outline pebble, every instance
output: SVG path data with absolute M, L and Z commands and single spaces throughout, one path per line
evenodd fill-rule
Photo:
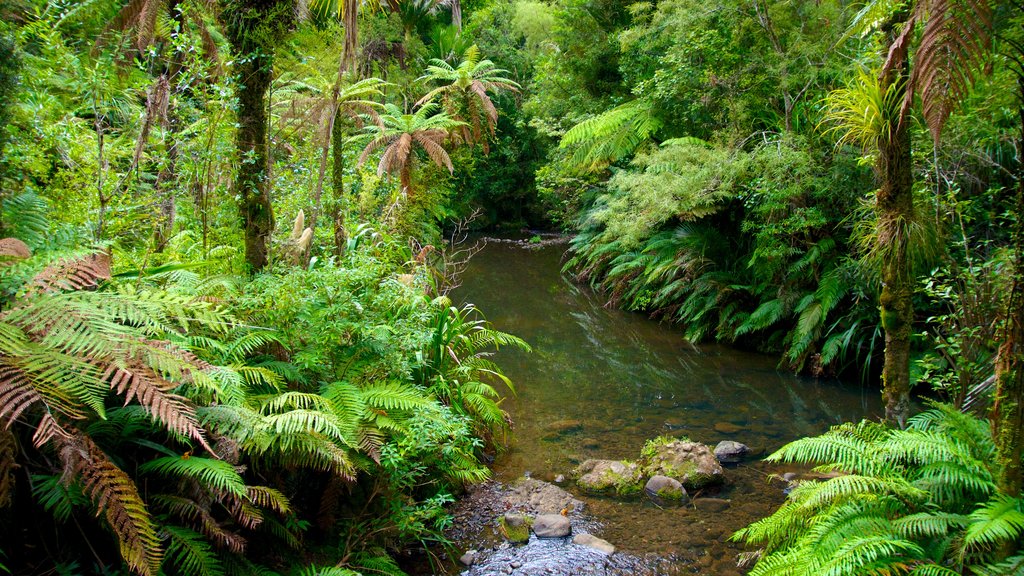
M 554 479 L 554 483 L 560 484 L 565 482 L 565 476 L 562 474 L 558 474 Z

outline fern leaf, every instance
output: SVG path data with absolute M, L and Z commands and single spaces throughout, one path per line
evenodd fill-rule
M 200 576 L 224 576 L 225 572 L 216 553 L 202 535 L 190 529 L 178 526 L 166 525 L 162 531 L 167 537 L 168 543 L 164 561 L 165 565 L 169 563 L 177 569 L 176 573 Z
M 1019 542 L 1024 531 L 1024 502 L 1019 498 L 1012 498 L 1002 495 L 998 495 L 970 515 L 970 520 L 964 538 L 964 546 L 968 548 L 990 548 L 1005 542 Z
M 122 557 L 132 570 L 144 576 L 154 575 L 158 572 L 162 556 L 161 543 L 154 524 L 131 478 L 111 462 L 103 452 L 85 436 L 76 435 L 71 439 L 62 441 L 59 454 L 66 471 L 80 478 L 84 492 L 92 501 L 98 512 L 104 514 L 108 524 L 117 537 Z
M 247 487 L 235 468 L 228 463 L 220 460 L 196 456 L 179 456 L 157 458 L 143 464 L 138 469 L 143 473 L 153 473 L 172 478 L 190 478 L 218 491 L 228 493 L 241 498 L 246 497 Z

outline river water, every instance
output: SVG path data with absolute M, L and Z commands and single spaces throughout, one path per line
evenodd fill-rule
M 506 241 L 492 241 L 471 260 L 453 300 L 476 304 L 497 329 L 519 335 L 533 347 L 532 353 L 503 348 L 495 357 L 518 392 L 502 403 L 515 422 L 509 449 L 494 462 L 495 478 L 509 484 L 525 474 L 550 482 L 559 474 L 569 477 L 573 468 L 587 458 L 636 459 L 646 440 L 662 435 L 683 436 L 713 446 L 721 440 L 736 440 L 763 455 L 798 437 L 817 434 L 840 422 L 877 416 L 881 410 L 878 391 L 852 383 L 795 376 L 777 368 L 777 359 L 714 345 L 687 343 L 671 325 L 655 322 L 642 315 L 606 308 L 604 299 L 561 273 L 565 244 L 536 248 Z M 716 498 L 717 511 L 709 512 L 687 507 L 661 508 L 644 499 L 628 501 L 582 495 L 568 482 L 562 485 L 585 501 L 587 510 L 601 525 L 598 535 L 628 554 L 674 558 L 683 573 L 736 574 L 735 559 L 742 546 L 726 541 L 733 531 L 772 512 L 784 499 L 781 482 L 768 480 L 770 474 L 788 471 L 754 459 L 726 470 L 726 485 L 701 495 Z M 475 543 L 459 543 L 469 549 Z

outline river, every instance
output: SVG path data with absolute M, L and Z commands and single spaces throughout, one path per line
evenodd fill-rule
M 535 248 L 505 241 L 492 241 L 471 260 L 453 300 L 476 304 L 497 329 L 519 335 L 533 347 L 532 353 L 502 349 L 495 357 L 517 390 L 502 402 L 515 424 L 508 451 L 498 456 L 493 467 L 496 479 L 508 484 L 525 475 L 551 482 L 558 475 L 568 476 L 586 458 L 635 459 L 646 440 L 662 435 L 683 436 L 713 446 L 721 440 L 734 440 L 751 446 L 755 454 L 763 455 L 798 437 L 822 433 L 835 423 L 877 416 L 881 410 L 878 391 L 853 383 L 796 376 L 777 368 L 777 359 L 716 345 L 687 343 L 673 326 L 651 320 L 644 315 L 606 308 L 604 299 L 561 273 L 565 244 Z M 735 530 L 769 513 L 783 501 L 782 482 L 768 482 L 769 474 L 786 471 L 754 459 L 726 470 L 727 484 L 705 495 L 729 502 L 726 509 L 708 513 L 690 507 L 661 508 L 645 499 L 627 501 L 582 495 L 568 482 L 563 485 L 586 503 L 587 511 L 601 523 L 599 535 L 624 553 L 675 558 L 683 573 L 731 574 L 741 546 L 726 540 Z M 482 543 L 460 542 L 466 548 Z

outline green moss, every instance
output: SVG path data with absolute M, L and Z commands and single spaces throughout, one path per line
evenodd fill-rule
M 675 437 L 666 435 L 664 435 L 647 441 L 642 449 L 640 454 L 642 460 L 649 460 L 658 455 L 658 448 L 672 443 L 676 441 L 687 442 L 691 441 L 688 437 L 684 436 Z
M 524 516 L 525 522 L 520 526 L 513 526 L 508 524 L 505 519 L 504 515 L 498 517 L 498 522 L 502 533 L 509 542 L 516 543 L 523 543 L 528 542 L 529 538 L 530 529 L 533 523 L 533 518 L 529 516 Z

